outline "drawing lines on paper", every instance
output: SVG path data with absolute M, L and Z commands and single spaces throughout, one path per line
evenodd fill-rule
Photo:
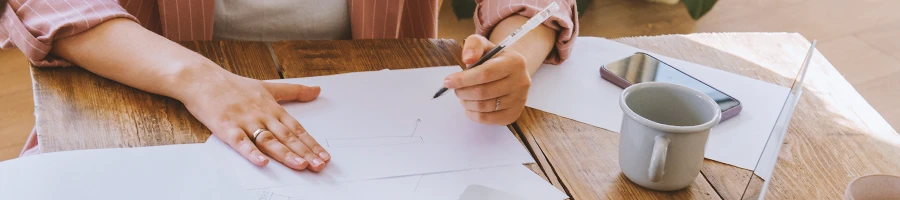
M 417 119 L 417 120 L 412 132 L 411 131 L 410 137 L 414 136 L 418 127 L 419 123 L 421 123 L 421 119 Z
M 413 199 L 416 191 L 418 188 L 424 175 L 419 175 L 419 178 L 414 189 L 410 194 L 409 198 L 407 199 Z
M 278 194 L 268 191 L 262 191 L 262 193 L 258 199 L 259 200 L 302 200 L 302 199 L 286 196 Z
M 325 138 L 326 146 L 331 147 L 357 147 L 378 146 L 401 145 L 409 144 L 424 143 L 424 139 L 420 136 L 416 136 L 416 132 L 420 123 L 422 122 L 421 119 L 416 119 L 416 122 L 409 136 L 380 136 L 366 137 L 344 138 Z

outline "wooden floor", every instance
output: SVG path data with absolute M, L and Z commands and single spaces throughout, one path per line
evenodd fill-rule
M 582 36 L 616 37 L 704 32 L 798 32 L 810 39 L 816 39 L 820 41 L 819 49 L 845 77 L 893 127 L 900 127 L 900 81 L 900 38 L 900 13 L 895 10 L 900 7 L 900 0 L 875 0 L 857 1 L 835 0 L 732 0 L 720 1 L 708 15 L 696 22 L 690 19 L 682 4 L 668 5 L 647 3 L 641 0 L 593 0 L 580 19 Z M 34 124 L 31 84 L 27 63 L 20 52 L 13 50 L 1 50 L 0 55 L 0 161 L 16 157 Z M 471 19 L 457 20 L 447 0 L 441 9 L 439 32 L 440 37 L 462 39 L 473 33 L 474 27 Z

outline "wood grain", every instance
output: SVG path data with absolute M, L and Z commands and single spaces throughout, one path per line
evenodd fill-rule
M 33 114 L 34 104 L 28 65 L 28 61 L 20 51 L 13 49 L 0 49 L 0 68 L 0 106 L 0 139 L 0 161 L 16 158 L 20 153 L 25 142 L 34 125 L 35 119 Z
M 785 0 L 776 2 L 772 0 L 754 0 L 750 1 L 719 1 L 715 7 L 723 6 L 723 9 L 713 8 L 710 13 L 697 23 L 697 32 L 799 32 L 810 39 L 825 40 L 853 34 L 861 30 L 877 29 L 894 22 L 900 21 L 900 15 L 896 14 L 895 9 L 900 5 L 900 1 L 886 0 L 853 1 L 833 0 Z M 744 13 L 748 14 L 733 16 L 731 12 Z M 744 6 L 748 4 L 756 4 L 757 6 Z M 737 6 L 742 11 L 734 11 Z
M 453 40 L 429 39 L 403 39 L 399 40 L 354 40 L 332 41 L 285 41 L 271 43 L 279 64 L 283 69 L 284 78 L 292 78 L 327 75 L 363 71 L 372 71 L 386 69 L 405 69 L 438 66 L 457 65 L 462 63 L 460 59 L 461 47 Z
M 238 41 L 194 41 L 192 42 L 181 42 L 180 44 L 206 57 L 225 69 L 231 72 L 243 76 L 263 80 L 280 78 L 278 72 L 267 43 L 260 42 Z
M 580 24 L 579 35 L 611 38 L 628 36 L 649 35 L 674 34 L 684 34 L 693 32 L 695 23 L 691 18 L 682 2 L 672 5 L 631 0 L 595 0 L 587 5 L 578 5 L 579 7 L 584 6 L 588 6 L 587 11 L 579 18 Z
M 49 152 L 84 149 L 149 146 L 203 142 L 209 135 L 209 131 L 191 115 L 179 101 L 170 98 L 141 91 L 98 76 L 78 67 L 66 68 L 32 68 L 32 76 L 34 83 L 36 123 L 43 152 Z M 221 66 L 239 75 L 260 79 L 270 79 L 279 77 L 265 43 L 219 41 L 217 42 L 190 42 L 183 45 L 209 58 Z

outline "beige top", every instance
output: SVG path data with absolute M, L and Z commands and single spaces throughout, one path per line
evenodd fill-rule
M 328 40 L 351 39 L 350 19 L 347 1 L 335 0 L 320 1 L 316 0 L 268 0 L 264 1 L 248 0 L 215 0 L 215 7 L 213 37 L 218 39 L 261 41 L 292 40 Z

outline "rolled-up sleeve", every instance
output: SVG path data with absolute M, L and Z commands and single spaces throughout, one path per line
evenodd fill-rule
M 476 28 L 476 33 L 481 35 L 488 36 L 496 25 L 508 17 L 515 14 L 521 15 L 529 18 L 535 15 L 547 6 L 552 2 L 556 2 L 561 8 L 556 12 L 547 20 L 542 24 L 557 31 L 557 36 L 555 46 L 544 62 L 550 64 L 558 64 L 567 59 L 570 54 L 572 46 L 578 34 L 578 27 L 577 10 L 575 0 L 476 0 L 478 5 L 474 17 Z
M 131 15 L 115 0 L 69 0 L 65 1 L 37 0 L 11 0 L 2 16 L 0 16 L 0 48 L 19 48 L 34 66 L 71 66 L 69 62 L 50 54 L 54 40 L 78 34 L 106 21 L 117 18 L 127 18 L 137 22 L 136 18 Z

